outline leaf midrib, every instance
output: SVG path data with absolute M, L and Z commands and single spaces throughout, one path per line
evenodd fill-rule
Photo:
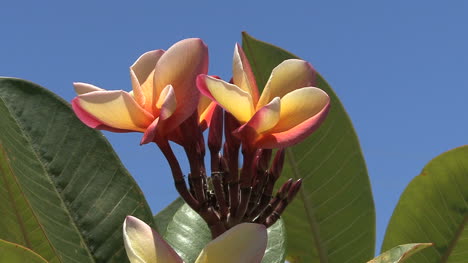
M 0 97 L 0 100 L 5 106 L 10 113 L 11 117 L 17 125 L 22 134 L 24 138 L 29 144 L 31 149 L 42 169 L 46 175 L 47 180 L 53 187 L 53 192 L 58 196 L 61 203 L 63 207 L 66 207 L 65 212 L 69 219 L 70 224 L 78 235 L 80 240 L 82 244 L 87 244 L 81 247 L 87 252 L 89 258 L 92 262 L 96 263 L 96 261 L 88 247 L 88 242 L 85 241 L 82 234 L 79 230 L 73 218 L 69 212 L 68 206 L 63 202 L 63 198 L 61 194 L 57 190 L 54 183 L 50 179 L 49 175 L 49 171 L 44 165 L 43 160 L 38 153 L 28 134 L 23 127 L 21 121 L 17 118 L 16 114 L 13 114 L 10 108 L 7 103 L 5 103 L 4 99 Z M 41 224 L 39 224 L 49 242 L 50 244 L 50 241 L 47 235 L 47 232 L 43 229 Z M 51 243 L 51 247 L 56 251 L 55 247 Z M 56 254 L 58 259 L 61 261 L 59 256 Z M 34 209 L 32 211 L 36 217 Z
M 322 243 L 323 242 L 320 236 L 320 229 L 319 225 L 315 219 L 314 211 L 313 211 L 311 202 L 306 198 L 303 188 L 301 190 L 298 197 L 302 200 L 307 220 L 312 230 L 312 234 L 314 241 L 315 246 L 321 263 L 328 263 L 328 256 L 326 251 Z M 289 162 L 292 168 L 292 177 L 296 180 L 301 179 L 300 174 L 297 168 L 297 164 L 294 157 L 293 153 L 290 149 L 286 149 L 287 162 Z M 248 61 L 250 62 L 252 68 L 255 68 L 258 73 L 259 71 L 255 57 Z M 252 52 L 248 41 L 245 41 L 244 43 L 246 47 L 245 48 Z M 265 80 L 262 74 L 259 76 L 254 76 L 257 78 L 261 78 L 260 81 L 265 84 Z M 299 58 L 292 53 L 282 50 L 292 57 Z M 250 37 L 246 32 L 242 32 L 243 38 L 246 34 L 250 39 Z M 258 80 L 257 83 L 258 86 Z
M 453 234 L 455 235 L 453 239 L 451 241 L 443 256 L 442 257 L 440 262 L 443 263 L 447 263 L 450 256 L 457 244 L 461 236 L 464 231 L 465 226 L 468 222 L 468 214 L 465 214 L 464 218 L 456 232 Z
M 299 191 L 299 198 L 302 200 L 304 209 L 307 216 L 307 220 L 312 230 L 312 234 L 314 241 L 315 246 L 321 263 L 328 263 L 328 256 L 326 250 L 323 245 L 323 242 L 320 236 L 320 229 L 319 225 L 315 219 L 315 214 L 313 210 L 311 202 L 306 198 L 304 188 Z M 301 179 L 299 172 L 297 168 L 297 164 L 295 160 L 294 155 L 290 149 L 286 149 L 287 162 L 289 162 L 292 170 L 292 177 L 296 180 Z
M 1 164 L 4 163 L 0 161 L 0 168 L 5 171 L 4 176 L 2 176 L 4 183 L 6 189 L 9 197 L 9 200 L 14 210 L 14 213 L 17 219 L 21 233 L 24 239 L 25 245 L 27 247 L 31 249 L 32 246 L 30 241 L 27 235 L 22 217 L 21 217 L 17 208 L 17 204 L 14 199 L 12 191 L 8 182 L 7 181 L 6 176 L 8 176 L 6 171 L 9 171 L 12 176 L 13 172 L 10 165 L 7 161 L 8 156 L 6 152 L 3 147 L 2 143 L 0 141 L 0 152 L 3 154 L 5 162 L 3 168 Z M 15 182 L 18 186 L 18 183 L 15 176 L 12 177 L 15 179 Z M 23 193 L 20 187 L 19 188 L 20 190 L 23 195 Z

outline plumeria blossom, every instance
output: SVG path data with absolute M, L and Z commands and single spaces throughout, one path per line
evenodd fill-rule
M 197 86 L 202 93 L 216 102 L 231 114 L 243 125 L 234 132 L 245 144 L 254 148 L 276 148 L 285 147 L 295 144 L 304 139 L 314 131 L 323 121 L 328 113 L 330 100 L 328 95 L 320 89 L 315 87 L 316 73 L 310 64 L 305 61 L 297 59 L 285 60 L 274 69 L 260 97 L 258 88 L 249 63 L 241 47 L 236 44 L 233 62 L 233 84 L 205 75 L 200 75 L 197 79 Z
M 204 95 L 201 95 L 200 98 L 197 110 L 198 114 L 198 120 L 200 127 L 204 130 L 210 126 L 211 121 L 213 113 L 217 104 L 212 100 L 208 97 Z M 210 76 L 213 78 L 220 79 L 220 77 L 218 76 Z
M 256 263 L 261 262 L 267 245 L 267 232 L 265 226 L 258 224 L 248 223 L 244 223 L 236 226 L 219 236 L 206 245 L 199 255 L 195 263 Z M 128 256 L 131 263 L 183 263 L 183 261 L 173 249 L 164 240 L 158 233 L 145 223 L 137 218 L 128 215 L 123 226 L 123 232 L 125 248 Z
M 144 144 L 153 141 L 159 137 L 168 137 L 172 131 L 197 110 L 200 95 L 196 87 L 195 82 L 197 75 L 207 73 L 208 67 L 208 52 L 207 47 L 201 39 L 185 39 L 175 44 L 166 51 L 162 50 L 156 50 L 145 53 L 130 67 L 130 74 L 133 91 L 129 92 L 120 90 L 108 91 L 90 84 L 82 83 L 74 83 L 75 90 L 78 95 L 72 102 L 73 109 L 78 118 L 89 127 L 116 132 L 130 132 L 135 131 L 145 133 L 140 143 Z

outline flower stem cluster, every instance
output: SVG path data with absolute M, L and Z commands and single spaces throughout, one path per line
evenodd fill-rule
M 257 223 L 268 227 L 274 224 L 301 188 L 302 180 L 287 180 L 273 196 L 275 183 L 280 176 L 285 157 L 285 148 L 301 142 L 319 127 L 326 117 L 330 107 L 330 98 L 324 91 L 316 87 L 316 72 L 310 64 L 300 59 L 285 60 L 273 69 L 263 89 L 258 88 L 250 63 L 241 47 L 237 44 L 234 49 L 232 78 L 229 83 L 217 77 L 208 75 L 208 48 L 202 40 L 194 38 L 180 41 L 166 50 L 155 50 L 143 53 L 130 68 L 132 91 L 128 92 L 121 90 L 109 91 L 90 84 L 79 82 L 74 84 L 78 96 L 72 101 L 73 109 L 79 119 L 89 127 L 116 132 L 143 132 L 143 138 L 139 144 L 156 143 L 162 151 L 169 163 L 176 188 L 181 196 L 207 223 L 214 238 L 242 223 Z M 190 165 L 190 171 L 186 179 L 169 141 L 177 143 L 184 148 Z M 211 176 L 207 176 L 205 161 L 206 149 L 203 131 L 209 127 L 208 144 Z M 242 167 L 239 159 L 242 153 Z M 275 155 L 270 163 L 274 151 Z
M 205 143 L 201 127 L 197 124 L 196 113 L 182 124 L 178 132 L 182 133 L 183 142 L 181 143 L 186 153 L 190 166 L 190 172 L 187 177 L 188 187 L 184 178 L 180 165 L 167 140 L 155 141 L 162 151 L 169 162 L 172 172 L 176 188 L 184 201 L 206 221 L 214 238 L 238 224 L 248 222 L 262 224 L 268 227 L 274 224 L 279 218 L 281 214 L 299 191 L 302 183 L 301 179 L 294 181 L 290 179 L 283 184 L 273 197 L 274 185 L 280 176 L 285 158 L 285 150 L 280 148 L 269 166 L 273 150 L 247 147 L 231 133 L 240 126 L 237 120 L 218 106 L 214 109 L 208 134 L 208 146 L 211 163 L 211 176 L 208 177 L 204 161 L 205 157 Z M 242 154 L 242 167 L 239 167 L 239 155 L 240 149 Z M 222 144 L 223 130 L 226 141 Z

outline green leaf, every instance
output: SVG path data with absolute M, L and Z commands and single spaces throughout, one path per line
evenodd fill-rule
M 179 197 L 153 217 L 154 218 L 155 228 L 160 235 L 164 236 L 166 232 L 168 224 L 173 220 L 174 215 L 180 207 L 184 205 L 185 201 L 181 198 Z
M 407 187 L 401 197 L 394 211 L 387 229 L 382 249 L 386 250 L 396 244 L 419 242 L 435 243 L 433 247 L 426 249 L 412 257 L 408 262 L 465 262 L 468 258 L 468 145 L 448 151 L 440 155 L 432 160 L 425 166 L 420 175 L 414 178 Z
M 25 263 L 23 262 L 32 263 L 47 263 L 47 261 L 43 258 L 31 250 L 18 244 L 13 243 L 0 239 L 0 262 L 11 263 Z
M 367 263 L 401 263 L 406 261 L 409 257 L 418 252 L 432 245 L 431 243 L 414 243 L 410 244 L 406 244 L 397 246 L 385 252 L 379 256 L 372 260 Z
M 287 259 L 291 262 L 357 262 L 361 263 L 371 259 L 374 255 L 375 239 L 375 211 L 370 184 L 364 160 L 357 137 L 351 122 L 339 99 L 324 79 L 318 74 L 317 81 L 317 86 L 327 92 L 331 99 L 331 109 L 326 120 L 318 130 L 298 145 L 287 149 L 285 166 L 277 187 L 289 178 L 303 179 L 302 189 L 296 198 L 288 207 L 283 216 L 288 235 L 288 242 Z M 273 68 L 284 60 L 297 57 L 290 53 L 270 44 L 255 39 L 243 32 L 243 47 L 250 62 L 258 84 L 262 89 L 268 79 Z
M 50 262 L 127 262 L 123 244 L 121 227 L 126 215 L 132 214 L 152 224 L 152 215 L 141 191 L 121 163 L 109 144 L 100 132 L 88 128 L 77 119 L 68 104 L 49 91 L 33 83 L 18 79 L 8 78 L 0 78 L 0 199 L 0 209 L 2 213 L 0 220 L 0 238 L 28 247 Z
M 174 215 L 173 220 L 168 224 L 166 232 L 164 236 L 165 240 L 172 246 L 185 262 L 190 263 L 195 261 L 201 251 L 211 240 L 211 234 L 209 229 L 205 222 L 196 212 L 191 209 L 188 205 L 184 204 Z M 284 263 L 286 245 L 285 238 L 285 230 L 282 220 L 280 220 L 268 229 L 268 244 L 262 263 Z

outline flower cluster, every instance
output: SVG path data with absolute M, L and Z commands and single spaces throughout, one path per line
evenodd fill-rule
M 285 155 L 284 148 L 298 143 L 316 130 L 326 117 L 330 104 L 328 94 L 316 87 L 316 72 L 308 62 L 297 59 L 286 60 L 274 68 L 261 94 L 260 93 L 249 62 L 240 46 L 235 45 L 232 80 L 228 83 L 215 76 L 208 75 L 208 53 L 206 45 L 199 39 L 186 39 L 175 44 L 166 51 L 158 50 L 145 53 L 129 68 L 133 90 L 129 92 L 121 91 L 107 91 L 89 84 L 81 83 L 73 84 L 78 95 L 72 102 L 73 109 L 80 120 L 90 127 L 117 132 L 143 132 L 141 144 L 153 142 L 157 144 L 169 162 L 176 188 L 181 196 L 207 223 L 214 239 L 201 254 L 197 262 L 221 262 L 203 259 L 217 253 L 214 244 L 237 238 L 235 231 L 250 231 L 264 235 L 265 228 L 275 223 L 286 207 L 300 190 L 301 180 L 294 181 L 290 179 L 280 187 L 277 193 L 273 195 L 274 186 L 281 173 Z M 137 219 L 128 217 L 124 226 L 124 231 L 127 253 L 133 262 L 181 262 L 176 253 L 154 232 Z M 160 251 L 173 261 L 164 261 L 136 259 L 144 254 L 136 251 L 150 245 L 135 245 L 138 239 L 153 240 L 157 246 L 149 258 L 160 258 Z M 190 170 L 187 180 L 171 148 L 170 141 L 177 143 L 184 148 L 190 164 Z M 211 159 L 211 176 L 207 176 L 205 164 L 205 140 L 202 132 L 209 127 L 207 143 Z M 236 262 L 260 262 L 261 258 L 250 252 L 251 259 Z M 239 168 L 239 152 L 243 153 L 242 167 Z M 262 245 L 267 239 L 260 238 Z

